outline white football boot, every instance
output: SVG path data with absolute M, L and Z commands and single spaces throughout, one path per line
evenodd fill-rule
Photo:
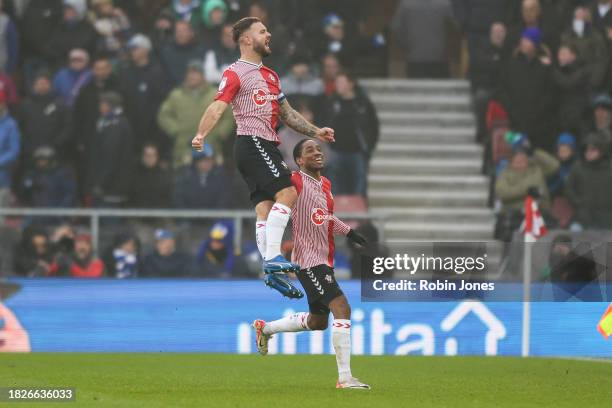
M 356 377 L 351 377 L 341 382 L 338 380 L 336 387 L 338 389 L 342 388 L 357 389 L 366 389 L 368 390 L 372 388 L 368 385 L 359 381 Z
M 263 320 L 258 319 L 253 322 L 252 327 L 254 328 L 256 335 L 256 343 L 258 351 L 262 355 L 267 355 L 268 351 L 268 342 L 273 335 L 267 335 L 263 333 L 263 329 L 267 323 Z

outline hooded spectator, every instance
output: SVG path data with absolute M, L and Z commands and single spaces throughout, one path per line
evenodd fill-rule
M 203 24 L 201 30 L 203 45 L 206 50 L 214 49 L 220 47 L 219 39 L 220 39 L 222 28 L 227 18 L 228 12 L 228 8 L 224 0 L 202 0 L 202 18 Z
M 175 19 L 171 10 L 163 10 L 155 20 L 153 26 L 150 36 L 156 52 L 157 53 L 168 44 L 172 42 L 174 37 L 174 29 Z
M 7 108 L 4 92 L 0 91 L 0 208 L 4 207 L 8 207 L 11 195 L 10 191 L 12 170 L 18 159 L 21 147 L 21 140 L 19 128 L 16 121 L 10 115 Z
M 147 141 L 152 142 L 162 143 L 160 132 L 157 122 L 157 114 L 162 103 L 169 91 L 167 76 L 157 61 L 153 60 L 151 55 L 152 47 L 151 41 L 145 36 L 139 33 L 131 38 L 127 45 L 130 55 L 130 60 L 122 69 L 119 76 L 119 84 L 125 99 L 126 114 L 134 130 L 136 148 L 140 149 Z
M 556 157 L 560 164 L 559 169 L 552 177 L 548 179 L 547 185 L 551 196 L 563 195 L 567 178 L 575 162 L 576 156 L 576 139 L 572 134 L 566 133 L 562 133 L 557 140 Z
M 368 163 L 377 143 L 379 135 L 379 123 L 375 108 L 365 93 L 359 89 L 355 78 L 345 72 L 336 77 L 336 93 L 324 103 L 320 110 L 321 122 L 329 124 L 336 132 L 336 142 L 330 146 L 334 154 L 327 167 L 327 175 L 332 183 L 335 194 L 358 194 L 365 197 L 367 193 L 367 175 Z
M 567 195 L 575 210 L 575 217 L 576 227 L 595 229 L 607 229 L 612 228 L 612 182 L 612 167 L 609 155 L 610 147 L 604 132 L 596 132 L 589 135 L 586 139 L 583 160 L 574 165 L 566 181 L 566 189 Z
M 99 118 L 97 124 L 97 130 L 92 141 L 93 146 L 90 152 L 88 178 L 88 192 L 92 195 L 94 207 L 118 207 L 126 202 L 129 191 L 132 173 L 131 164 L 133 159 L 132 152 L 133 140 L 131 128 L 123 113 L 121 96 L 114 92 L 106 92 L 100 97 L 99 112 Z
M 445 78 L 449 76 L 448 26 L 451 21 L 451 8 L 448 0 L 432 0 L 425 2 L 418 0 L 401 0 L 395 12 L 391 26 L 394 33 L 403 51 L 406 64 L 407 76 L 414 78 Z
M 57 153 L 63 151 L 70 138 L 70 128 L 71 112 L 58 98 L 52 88 L 50 73 L 46 71 L 39 71 L 35 77 L 32 86 L 30 95 L 24 99 L 19 108 L 19 118 L 23 139 L 23 156 L 26 162 L 30 160 L 35 150 L 42 146 L 52 146 Z
M 130 195 L 130 202 L 132 207 L 139 208 L 171 208 L 173 183 L 172 176 L 170 171 L 161 167 L 159 151 L 157 146 L 149 143 L 143 147 L 141 160 L 134 174 Z
M 14 269 L 16 274 L 26 277 L 43 277 L 49 275 L 52 269 L 53 257 L 50 248 L 48 236 L 42 228 L 32 225 L 24 229 L 21 241 L 15 249 L 14 260 Z
M 206 82 L 202 72 L 202 64 L 198 61 L 191 62 L 186 73 L 183 85 L 174 89 L 163 103 L 158 115 L 158 122 L 163 131 L 173 140 L 173 166 L 176 168 L 191 163 L 191 141 L 197 130 L 203 107 L 208 106 L 214 99 L 217 93 L 217 89 Z M 206 142 L 210 144 L 216 152 L 220 154 L 224 141 L 233 135 L 234 123 L 232 112 L 228 109 L 223 115 L 215 128 L 206 138 Z
M 554 101 L 552 77 L 550 67 L 550 57 L 541 49 L 541 31 L 536 28 L 529 28 L 524 31 L 520 44 L 513 56 L 502 70 L 500 97 L 509 115 L 512 127 L 517 130 L 527 134 L 534 145 L 546 149 L 550 149 L 552 145 L 550 124 L 554 111 Z
M 113 0 L 91 0 L 91 6 L 92 10 L 89 14 L 89 19 L 99 36 L 100 42 L 99 51 L 109 54 L 117 55 L 121 48 L 127 34 L 131 27 L 130 21 L 122 9 L 114 6 Z
M 231 24 L 224 24 L 220 36 L 220 44 L 214 48 L 207 51 L 204 60 L 204 71 L 207 82 L 214 84 L 219 84 L 223 73 L 228 66 L 232 64 L 238 59 L 240 55 L 236 45 L 233 39 L 233 30 Z
M 584 6 L 580 5 L 574 9 L 574 16 L 571 27 L 564 31 L 561 37 L 562 42 L 572 44 L 577 51 L 578 55 L 582 58 L 589 70 L 590 74 L 590 83 L 593 88 L 596 89 L 603 85 L 607 73 L 609 60 L 608 50 L 604 39 L 600 32 L 591 25 L 588 9 Z
M 87 8 L 87 4 L 86 0 L 63 0 L 63 18 L 61 24 L 57 26 L 48 34 L 50 38 L 47 44 L 45 55 L 54 68 L 58 66 L 67 59 L 69 52 L 74 49 L 85 49 L 90 55 L 94 55 L 97 50 L 98 37 L 95 30 L 85 18 Z
M 191 255 L 177 251 L 176 246 L 176 240 L 174 235 L 171 231 L 165 230 L 155 230 L 155 236 L 156 242 L 154 251 L 144 259 L 140 276 L 151 278 L 166 278 L 189 277 L 197 276 L 198 272 L 195 260 Z
M 606 94 L 599 94 L 593 99 L 592 108 L 592 119 L 588 121 L 584 129 L 585 133 L 597 132 L 600 131 L 612 134 L 612 97 Z
M 33 154 L 34 165 L 32 169 L 26 172 L 22 180 L 22 189 L 23 205 L 34 207 L 53 207 L 66 208 L 73 207 L 77 204 L 76 184 L 75 177 L 71 171 L 57 162 L 55 149 L 47 146 L 41 146 L 36 149 Z
M 92 72 L 89 68 L 89 55 L 87 51 L 83 49 L 74 49 L 70 51 L 68 62 L 68 66 L 61 69 L 57 72 L 53 79 L 53 90 L 60 99 L 63 104 L 69 107 L 72 107 L 82 88 L 86 86 L 91 80 L 92 76 Z
M 283 93 L 288 96 L 295 95 L 317 96 L 323 94 L 323 83 L 321 79 L 314 75 L 310 61 L 306 55 L 295 54 L 292 58 L 289 71 L 281 80 L 283 88 Z
M 202 61 L 205 51 L 198 42 L 195 35 L 194 30 L 188 22 L 182 21 L 177 21 L 174 28 L 174 41 L 163 46 L 160 50 L 160 60 L 169 78 L 171 86 L 175 86 L 182 82 L 187 71 L 187 67 L 191 61 L 199 61 L 199 69 L 202 70 Z
M 223 166 L 216 165 L 214 157 L 214 152 L 211 146 L 206 144 L 202 152 L 193 152 L 193 160 L 192 164 L 184 167 L 180 170 L 176 181 L 174 199 L 174 205 L 177 208 L 192 209 L 198 208 L 203 209 L 219 209 L 230 208 L 232 201 L 232 191 L 228 187 L 232 182 L 231 178 L 226 172 Z
M 590 73 L 589 69 L 578 57 L 576 48 L 571 44 L 562 44 L 558 50 L 557 63 L 552 72 L 554 81 L 557 88 L 557 127 L 563 131 L 569 132 L 577 134 L 580 130 L 589 106 L 589 79 Z
M 14 75 L 19 59 L 19 45 L 17 27 L 9 15 L 2 11 L 3 1 L 0 0 L 0 71 L 6 72 L 10 75 Z
M 77 165 L 78 173 L 82 175 L 87 173 L 87 164 L 94 146 L 93 142 L 96 132 L 96 126 L 99 116 L 100 95 L 106 92 L 118 92 L 119 88 L 118 83 L 113 74 L 113 70 L 111 62 L 107 57 L 99 57 L 94 61 L 93 68 L 93 76 L 91 81 L 82 89 L 77 98 L 74 105 L 73 116 L 73 123 L 74 137 L 77 153 Z M 82 179 L 79 184 L 82 186 Z
M 208 238 L 201 245 L 198 251 L 197 261 L 202 271 L 203 277 L 208 278 L 229 278 L 244 277 L 248 276 L 248 267 L 245 261 L 242 257 L 235 254 L 233 242 L 234 232 L 231 223 L 227 222 L 217 222 L 212 227 Z

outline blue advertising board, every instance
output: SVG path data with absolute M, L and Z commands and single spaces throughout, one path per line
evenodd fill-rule
M 22 288 L 4 302 L 27 332 L 32 352 L 199 352 L 251 353 L 256 351 L 250 323 L 256 318 L 271 320 L 290 313 L 308 310 L 306 300 L 286 300 L 257 281 L 155 280 L 114 280 L 31 279 L 11 280 Z M 340 283 L 352 306 L 352 345 L 354 354 L 497 355 L 521 355 L 522 302 L 485 303 L 474 301 L 439 303 L 360 303 L 360 282 L 350 281 Z M 612 342 L 605 341 L 595 328 L 607 304 L 603 303 L 542 303 L 531 304 L 531 322 L 530 347 L 533 356 L 612 357 Z M 270 345 L 270 353 L 332 353 L 330 334 L 326 332 L 288 333 L 276 336 Z

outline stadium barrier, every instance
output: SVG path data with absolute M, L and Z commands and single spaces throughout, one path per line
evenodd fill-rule
M 33 352 L 195 352 L 256 353 L 251 323 L 254 318 L 273 319 L 294 312 L 308 310 L 306 300 L 285 300 L 258 281 L 179 280 L 137 280 L 13 279 L 0 285 L 12 284 L 13 289 L 5 304 L 15 315 L 27 333 Z M 522 302 L 483 303 L 475 301 L 439 303 L 364 303 L 360 301 L 360 286 L 358 281 L 346 281 L 341 284 L 352 306 L 352 344 L 354 354 L 377 355 L 520 355 L 522 346 Z M 605 303 L 533 303 L 531 311 L 530 356 L 612 357 L 612 344 L 605 341 L 596 328 L 598 321 L 606 307 Z M 286 333 L 276 336 L 269 346 L 271 354 L 333 354 L 329 330 L 306 333 Z
M 57 217 L 88 218 L 94 251 L 99 253 L 100 224 L 103 219 L 131 218 L 146 219 L 176 219 L 209 220 L 229 219 L 233 220 L 234 230 L 234 247 L 238 250 L 242 248 L 243 230 L 243 220 L 254 220 L 256 216 L 254 211 L 234 210 L 182 210 L 162 209 L 158 210 L 142 209 L 114 209 L 50 208 L 0 208 L 0 219 L 7 216 L 34 217 Z M 385 222 L 387 217 L 384 213 L 371 211 L 367 212 L 360 212 L 338 213 L 338 217 L 350 220 L 373 220 L 379 234 L 380 242 L 384 241 Z

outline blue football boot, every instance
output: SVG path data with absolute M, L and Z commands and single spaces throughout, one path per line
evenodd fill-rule
M 295 299 L 299 299 L 303 298 L 304 294 L 300 289 L 295 286 L 281 273 L 271 273 L 264 276 L 264 282 L 267 286 L 276 290 L 286 297 Z
M 264 272 L 265 274 L 278 273 L 297 272 L 300 270 L 300 266 L 294 263 L 288 261 L 281 255 L 279 255 L 274 258 L 270 260 L 264 261 L 263 266 Z

